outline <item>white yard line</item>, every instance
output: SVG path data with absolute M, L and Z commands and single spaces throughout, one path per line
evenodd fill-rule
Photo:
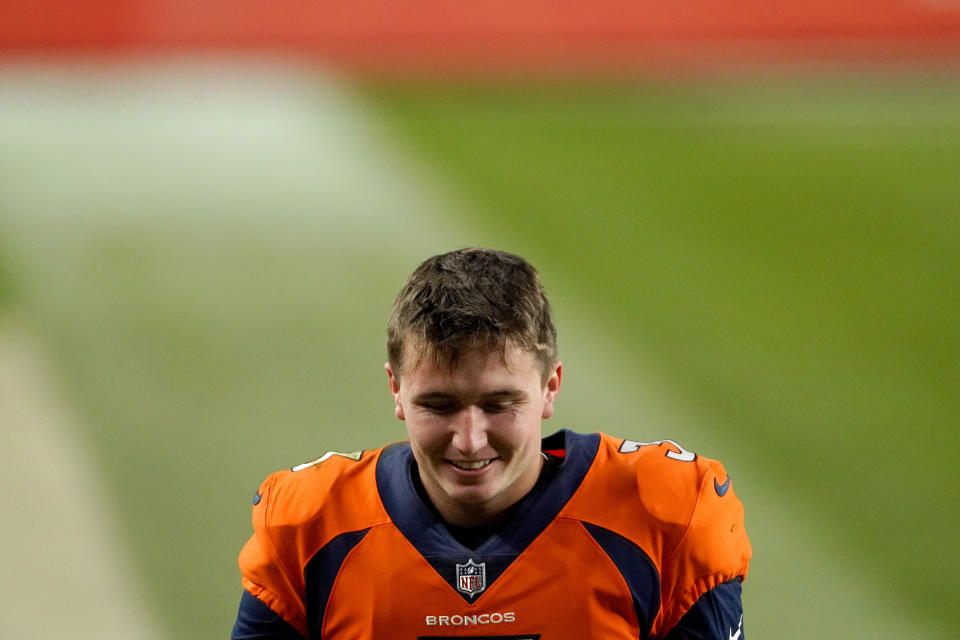
M 73 246 L 90 236 L 148 230 L 179 231 L 183 243 L 216 243 L 226 228 L 233 239 L 244 234 L 296 251 L 390 255 L 404 266 L 393 275 L 398 278 L 427 252 L 441 251 L 457 240 L 440 218 L 438 198 L 433 198 L 435 217 L 421 210 L 422 200 L 405 174 L 384 157 L 378 136 L 335 81 L 326 81 L 313 68 L 213 62 L 160 64 L 82 67 L 0 67 L 0 232 L 5 245 L 36 287 L 70 275 Z M 145 594 L 151 577 L 138 574 L 122 528 L 92 452 L 58 388 L 55 370 L 46 360 L 41 341 L 19 321 L 0 324 L 0 480 L 7 493 L 0 532 L 0 638 L 115 638 L 153 640 L 162 636 L 186 637 L 151 616 Z M 30 290 L 30 303 L 51 306 L 47 291 Z M 223 587 L 239 591 L 239 578 Z
M 0 422 L 3 445 L 0 449 L 0 484 L 3 488 L 3 525 L 0 530 L 0 638 L 58 638 L 151 640 L 156 637 L 138 586 L 98 473 L 58 390 L 54 373 L 36 339 L 20 324 L 7 319 L 0 322 Z

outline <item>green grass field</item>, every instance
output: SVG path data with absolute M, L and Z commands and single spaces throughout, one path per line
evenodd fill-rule
M 567 373 L 557 416 L 549 424 L 643 438 L 675 437 L 691 449 L 725 460 L 746 506 L 756 557 L 745 591 L 751 635 L 783 638 L 950 637 L 960 622 L 960 601 L 945 579 L 960 568 L 953 544 L 960 479 L 955 468 L 960 296 L 960 184 L 954 176 L 960 152 L 960 93 L 949 78 L 785 79 L 719 84 L 355 85 L 348 98 L 325 78 L 268 72 L 251 76 L 196 72 L 147 80 L 135 74 L 95 79 L 0 77 L 0 255 L 0 293 L 17 290 L 16 307 L 50 349 L 108 486 L 147 596 L 168 638 L 225 637 L 240 591 L 235 555 L 249 534 L 249 500 L 263 475 L 334 449 L 368 447 L 404 436 L 392 415 L 383 372 L 383 328 L 393 295 L 410 269 L 426 255 L 468 244 L 492 244 L 522 253 L 539 267 L 554 301 Z
M 760 470 L 793 503 L 835 525 L 832 534 L 873 580 L 884 583 L 906 606 L 957 629 L 957 598 L 943 578 L 959 566 L 951 532 L 959 524 L 960 476 L 948 453 L 960 451 L 956 421 L 960 407 L 960 183 L 960 93 L 953 85 L 915 79 L 898 82 L 848 78 L 846 82 L 805 81 L 711 87 L 547 87 L 539 89 L 405 88 L 376 92 L 383 114 L 410 145 L 481 210 L 486 224 L 523 245 L 612 325 L 623 352 L 661 373 L 712 421 L 724 454 Z
M 9 265 L 7 264 L 8 260 L 6 253 L 6 248 L 0 243 L 0 311 L 11 305 L 11 300 L 13 296 L 12 284 L 12 278 Z

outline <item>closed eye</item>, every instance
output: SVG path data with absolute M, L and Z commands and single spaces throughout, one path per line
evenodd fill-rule
M 489 403 L 483 403 L 481 406 L 484 412 L 491 413 L 501 413 L 509 411 L 515 408 L 517 403 L 506 401 L 501 402 Z
M 483 396 L 477 399 L 477 406 L 486 413 L 497 414 L 515 411 L 526 402 L 527 398 L 525 393 L 517 391 L 497 391 Z M 434 415 L 453 415 L 462 409 L 464 405 L 460 399 L 445 394 L 435 393 L 428 393 L 413 398 L 413 405 L 428 413 Z
M 480 406 L 485 412 L 492 413 L 501 413 L 516 410 L 526 402 L 526 396 L 523 392 L 506 391 L 491 394 L 485 397 Z
M 421 402 L 416 405 L 430 413 L 438 415 L 446 415 L 454 413 L 458 410 L 459 406 L 455 403 L 449 402 Z

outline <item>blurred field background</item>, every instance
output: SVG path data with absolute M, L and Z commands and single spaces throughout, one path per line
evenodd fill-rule
M 766 14 L 747 1 L 706 22 L 663 6 L 644 16 L 613 0 L 605 19 L 567 2 L 568 18 L 476 7 L 461 14 L 436 2 L 432 24 L 375 8 L 269 16 L 250 10 L 225 22 L 177 21 L 181 5 L 89 2 L 76 15 L 2 1 L 0 85 L 0 419 L 4 486 L 19 498 L 3 534 L 5 587 L 0 628 L 3 637 L 227 637 L 240 592 L 236 555 L 249 533 L 249 500 L 264 475 L 335 449 L 369 448 L 404 436 L 392 416 L 382 365 L 385 316 L 404 277 L 424 256 L 469 244 L 519 251 L 539 267 L 555 306 L 566 378 L 557 413 L 545 427 L 600 430 L 636 439 L 672 438 L 726 464 L 745 503 L 755 558 L 745 589 L 748 634 L 756 638 L 955 638 L 960 627 L 960 600 L 946 579 L 960 571 L 957 551 L 960 352 L 960 159 L 959 8 L 947 4 L 865 3 Z M 76 18 L 121 8 L 112 22 Z

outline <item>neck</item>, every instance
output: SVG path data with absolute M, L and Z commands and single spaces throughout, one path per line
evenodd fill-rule
M 535 471 L 518 486 L 512 487 L 514 495 L 509 497 L 499 494 L 486 501 L 466 504 L 454 501 L 438 487 L 432 486 L 420 474 L 420 484 L 429 502 L 437 513 L 446 523 L 456 527 L 489 527 L 497 525 L 508 519 L 512 508 L 534 489 L 544 469 L 545 457 L 541 455 L 537 460 Z

